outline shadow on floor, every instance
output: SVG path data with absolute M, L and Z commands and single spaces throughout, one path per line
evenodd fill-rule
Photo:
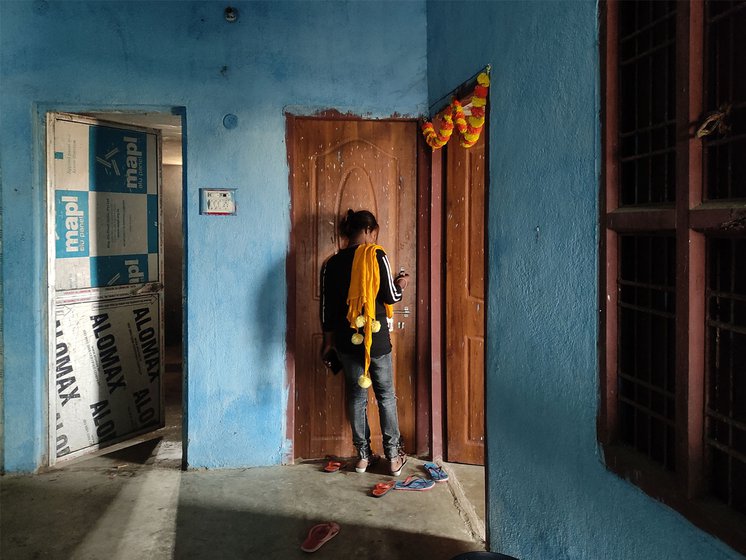
M 174 558 L 264 558 L 279 559 L 308 558 L 307 553 L 302 552 L 299 548 L 311 527 L 329 519 L 320 517 L 308 519 L 289 518 L 269 515 L 259 512 L 222 510 L 215 508 L 207 510 L 195 507 L 180 507 L 177 522 L 177 532 Z M 409 530 L 378 526 L 345 524 L 342 520 L 340 533 L 315 553 L 316 558 L 334 558 L 384 560 L 397 559 L 418 559 L 447 560 L 460 553 L 479 549 L 473 544 L 455 539 L 416 532 L 416 522 Z
M 63 469 L 32 476 L 4 476 L 0 493 L 0 554 L 1 558 L 110 559 L 231 559 L 235 558 L 288 559 L 306 557 L 299 548 L 311 526 L 323 521 L 337 521 L 342 531 L 314 554 L 321 558 L 388 559 L 394 558 L 448 560 L 461 552 L 485 549 L 482 543 L 474 537 L 454 499 L 450 484 L 440 484 L 425 492 L 392 491 L 380 499 L 369 494 L 376 482 L 391 478 L 378 472 L 358 474 L 351 470 L 325 474 L 316 463 L 235 470 L 185 471 L 148 464 L 162 442 L 148 441 L 132 448 L 74 464 Z M 411 459 L 402 476 L 423 473 L 421 460 Z
M 166 371 L 166 426 L 136 443 L 65 463 L 61 468 L 31 476 L 5 476 L 0 479 L 0 557 L 19 560 L 43 558 L 66 559 L 238 559 L 287 559 L 308 557 L 299 549 L 311 526 L 324 521 L 337 521 L 342 531 L 313 555 L 318 558 L 448 560 L 460 553 L 485 549 L 473 516 L 484 516 L 484 468 L 450 464 L 446 466 L 454 481 L 438 485 L 426 492 L 393 491 L 381 498 L 372 497 L 369 490 L 379 481 L 390 479 L 383 466 L 361 475 L 349 470 L 324 474 L 318 461 L 286 466 L 210 471 L 181 471 L 181 408 L 180 371 Z M 421 461 L 411 457 L 400 479 L 408 475 L 426 476 Z

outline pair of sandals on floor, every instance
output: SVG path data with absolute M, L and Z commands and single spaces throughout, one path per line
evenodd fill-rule
M 433 487 L 435 483 L 448 481 L 448 474 L 439 466 L 435 463 L 430 462 L 426 462 L 423 466 L 430 476 L 430 480 L 414 476 L 409 476 L 403 481 L 390 481 L 378 483 L 372 490 L 372 494 L 377 497 L 383 496 L 387 492 L 392 489 L 419 491 L 427 490 Z M 346 463 L 338 460 L 330 459 L 323 470 L 326 472 L 336 472 L 345 467 Z M 399 469 L 391 474 L 397 477 L 407 462 L 406 457 Z M 359 472 L 365 472 L 369 465 L 362 469 L 355 469 Z M 378 459 L 371 460 L 371 465 Z
M 426 462 L 423 466 L 431 478 L 427 479 L 411 475 L 402 481 L 389 481 L 377 483 L 373 488 L 371 492 L 374 497 L 381 497 L 393 489 L 397 490 L 420 491 L 428 490 L 433 487 L 436 483 L 448 481 L 448 474 L 439 466 L 435 463 L 430 462 Z

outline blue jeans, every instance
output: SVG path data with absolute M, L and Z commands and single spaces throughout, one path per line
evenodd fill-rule
M 397 399 L 394 391 L 393 376 L 392 354 L 390 352 L 382 356 L 371 358 L 369 369 L 372 385 L 378 404 L 384 451 L 387 458 L 393 458 L 397 456 L 400 446 L 400 435 L 397 408 Z M 367 408 L 368 390 L 360 387 L 357 382 L 364 370 L 363 359 L 353 355 L 338 353 L 345 373 L 348 414 L 352 431 L 353 443 L 363 457 L 370 454 L 370 431 L 367 415 Z

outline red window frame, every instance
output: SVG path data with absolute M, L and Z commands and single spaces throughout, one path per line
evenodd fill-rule
M 620 203 L 619 49 L 618 44 L 619 0 L 609 0 L 602 5 L 600 53 L 601 57 L 603 163 L 600 194 L 600 302 L 599 370 L 600 374 L 600 406 L 597 429 L 607 468 L 633 483 L 651 496 L 679 511 L 693 523 L 746 554 L 746 516 L 709 497 L 706 483 L 705 414 L 705 324 L 706 235 L 723 231 L 723 224 L 746 205 L 738 203 L 707 202 L 703 196 L 703 142 L 694 135 L 704 112 L 704 4 L 702 0 L 678 1 L 676 16 L 676 202 L 669 204 L 623 207 Z M 618 366 L 619 243 L 620 235 L 627 233 L 644 233 L 676 232 L 676 339 L 675 472 L 668 470 L 620 441 Z

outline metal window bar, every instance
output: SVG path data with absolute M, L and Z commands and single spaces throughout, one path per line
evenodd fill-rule
M 674 399 L 676 394 L 666 388 L 652 383 L 641 380 L 633 375 L 620 371 L 619 375 L 627 381 L 631 383 L 639 384 L 642 387 L 653 392 L 654 392 L 667 399 Z
M 746 302 L 746 294 L 743 295 L 715 289 L 709 289 L 707 294 L 711 297 L 721 297 L 730 299 L 734 301 Z
M 742 368 L 746 358 L 746 352 L 743 348 L 746 340 L 746 317 L 743 304 L 746 300 L 746 273 L 739 268 L 739 263 L 746 262 L 746 238 L 712 238 L 708 240 L 707 329 L 707 352 L 709 356 L 707 376 L 707 400 L 705 410 L 707 418 L 706 436 L 705 441 L 708 448 L 708 473 L 712 494 L 730 507 L 746 513 L 746 423 L 738 419 L 746 417 L 746 399 L 738 398 L 738 383 L 742 390 L 746 383 L 746 373 Z
M 719 139 L 707 140 L 707 148 L 716 147 L 725 145 L 732 144 L 739 140 L 746 139 L 746 133 L 742 133 L 744 134 L 735 135 L 724 138 Z M 729 179 L 729 184 L 732 185 L 732 174 L 726 174 Z M 732 158 L 729 158 L 731 164 L 732 162 Z M 729 188 L 729 194 L 731 189 Z M 732 150 L 731 153 L 732 156 Z
M 734 333 L 746 335 L 746 326 L 743 327 L 734 325 L 727 322 L 720 321 L 708 320 L 707 322 L 708 326 Z
M 676 2 L 636 2 L 620 4 L 620 10 L 628 10 L 628 18 L 620 18 L 620 30 L 618 68 L 621 100 L 620 141 L 623 151 L 620 158 L 621 182 L 620 197 L 622 206 L 674 201 L 675 129 L 673 98 L 672 62 L 675 58 L 675 26 Z
M 665 154 L 670 153 L 675 153 L 675 149 L 674 147 L 668 148 L 651 151 L 626 157 L 619 158 L 622 163 L 627 162 L 639 160 L 644 159 L 648 159 L 652 156 Z
M 643 282 L 625 279 L 619 281 L 620 285 L 638 288 L 642 288 L 660 291 L 664 291 L 673 294 L 675 293 L 675 287 L 652 282 Z
M 653 123 L 653 100 L 655 93 L 655 87 L 653 78 L 654 74 L 654 57 L 652 54 L 647 57 L 648 74 L 650 78 L 647 84 L 647 109 L 648 119 L 647 126 L 650 127 Z M 651 202 L 654 198 L 653 191 L 653 157 L 647 159 L 647 174 L 649 178 L 647 186 L 647 200 Z M 649 4 L 649 11 L 650 19 L 653 20 L 653 3 Z M 649 133 L 648 145 L 652 150 L 652 143 Z M 664 43 L 663 48 L 666 48 Z
M 641 53 L 635 55 L 626 60 L 620 60 L 620 66 L 626 66 L 632 64 L 641 60 L 654 54 L 660 50 L 675 45 L 675 39 L 671 39 L 664 42 L 654 46 L 647 50 Z
M 666 102 L 666 109 L 665 114 L 668 120 L 674 121 L 670 127 L 671 139 L 671 144 L 676 145 L 676 126 L 677 116 L 676 107 L 677 53 L 677 47 L 675 44 L 667 54 L 665 78 L 666 88 L 664 94 L 667 95 Z M 668 188 L 666 200 L 674 201 L 676 190 L 676 153 L 666 155 L 666 183 Z M 673 3 L 671 26 L 673 35 L 676 36 L 676 2 Z
M 731 447 L 724 445 L 716 440 L 708 437 L 706 440 L 708 444 L 722 452 L 730 457 L 739 461 L 746 464 L 746 454 L 738 452 Z M 727 504 L 732 506 L 732 503 Z
M 650 126 L 638 128 L 632 131 L 622 132 L 619 134 L 620 138 L 624 138 L 631 137 L 642 132 L 646 133 L 668 128 L 671 126 L 675 126 L 676 122 L 674 119 L 666 119 L 666 120 L 650 125 Z
M 710 15 L 712 11 L 712 2 L 708 2 L 710 8 L 711 8 L 708 12 L 707 19 L 707 24 L 711 24 L 716 23 L 722 19 L 730 17 L 735 13 L 741 10 L 746 8 L 746 2 L 738 4 L 738 3 L 729 9 L 714 16 Z
M 658 420 L 672 429 L 675 428 L 675 419 L 669 418 L 664 415 L 653 410 L 634 400 L 624 396 L 620 396 L 618 400 L 634 408 L 645 415 Z
M 708 407 L 706 410 L 707 415 L 711 417 L 724 423 L 727 423 L 740 430 L 746 432 L 746 422 L 742 422 L 720 413 Z
M 706 112 L 710 113 L 730 105 L 730 111 L 724 121 L 731 129 L 722 128 L 718 133 L 704 139 L 704 150 L 707 187 L 705 191 L 708 199 L 730 199 L 746 197 L 746 165 L 741 154 L 746 150 L 746 132 L 741 128 L 746 118 L 743 114 L 746 90 L 742 68 L 743 60 L 746 55 L 746 41 L 743 30 L 746 26 L 746 0 L 729 3 L 709 1 L 707 5 L 705 30 L 706 66 Z
M 618 400 L 621 406 L 629 407 L 627 412 L 622 411 L 622 439 L 639 451 L 670 470 L 674 469 L 675 455 L 671 445 L 675 432 L 675 390 L 668 370 L 674 365 L 668 358 L 673 342 L 669 335 L 674 331 L 675 313 L 667 309 L 674 305 L 674 269 L 669 258 L 675 254 L 675 242 L 673 236 L 624 234 L 620 236 L 620 265 L 617 285 L 620 293 L 618 300 L 620 326 L 618 330 L 620 354 L 618 369 Z
M 620 38 L 620 43 L 624 43 L 631 40 L 636 38 L 642 34 L 652 29 L 659 24 L 674 17 L 676 13 L 674 10 L 652 21 L 645 25 L 639 27 L 634 31 Z
M 619 306 L 622 308 L 637 312 L 660 317 L 668 319 L 675 319 L 675 313 L 671 312 L 666 312 L 653 309 L 649 308 L 624 302 L 620 302 Z

